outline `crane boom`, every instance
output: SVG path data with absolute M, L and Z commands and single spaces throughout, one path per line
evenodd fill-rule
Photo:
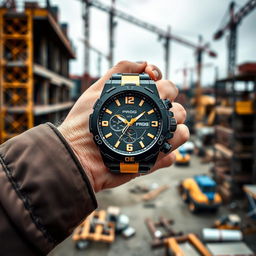
M 228 75 L 231 76 L 235 76 L 236 58 L 237 34 L 237 28 L 240 23 L 241 23 L 242 19 L 248 15 L 256 6 L 256 0 L 249 0 L 243 7 L 242 6 L 236 14 L 234 10 L 235 4 L 235 2 L 231 2 L 229 9 L 230 17 L 230 18 L 227 24 L 226 24 L 214 34 L 214 39 L 217 40 L 221 38 L 224 35 L 225 31 L 229 30 L 230 32 L 228 43 Z
M 243 18 L 249 14 L 256 6 L 256 0 L 251 0 L 249 1 L 237 12 L 235 16 L 235 21 L 236 19 L 237 24 L 239 24 Z
M 249 0 L 244 6 L 239 9 L 237 13 L 233 15 L 233 18 L 228 21 L 229 22 L 222 27 L 224 28 L 219 29 L 214 35 L 214 39 L 217 40 L 221 38 L 224 34 L 226 30 L 231 29 L 234 24 L 237 25 L 239 25 L 244 17 L 248 15 L 249 13 L 253 11 L 253 10 L 256 6 L 256 0 Z
M 165 38 L 172 39 L 172 40 L 191 48 L 195 49 L 199 49 L 206 52 L 212 57 L 216 57 L 218 55 L 217 54 L 209 49 L 207 45 L 203 46 L 199 46 L 187 40 L 173 34 L 147 22 L 143 21 L 139 19 L 120 10 L 115 9 L 115 16 L 126 21 L 131 23 L 137 26 L 159 35 L 160 37 Z M 96 7 L 96 8 L 105 12 L 109 13 L 113 11 L 111 7 L 105 4 L 104 4 L 97 0 L 86 0 L 90 5 Z

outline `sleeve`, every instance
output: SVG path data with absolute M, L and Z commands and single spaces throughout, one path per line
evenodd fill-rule
M 93 189 L 80 163 L 71 148 L 57 129 L 52 124 L 48 123 L 31 129 L 9 140 L 0 146 L 0 241 L 1 255 L 45 255 L 50 251 L 59 243 L 72 233 L 73 229 L 97 207 L 97 203 L 95 197 Z

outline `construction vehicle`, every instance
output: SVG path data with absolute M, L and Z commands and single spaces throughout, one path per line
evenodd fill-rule
M 80 224 L 75 230 L 72 237 L 73 240 L 77 249 L 85 249 L 88 245 L 90 241 L 100 242 L 111 243 L 115 240 L 115 223 L 111 221 L 108 221 L 108 216 L 105 210 L 101 210 L 99 211 L 95 211 Z
M 189 209 L 192 213 L 194 213 L 201 209 L 207 209 L 217 210 L 220 205 L 222 202 L 222 200 L 220 196 L 216 191 L 216 185 L 215 181 L 208 176 L 204 175 L 197 175 L 192 178 L 188 178 L 182 181 L 179 187 L 180 192 L 183 199 L 185 203 L 188 203 Z
M 189 166 L 190 164 L 190 158 L 191 158 L 189 154 L 187 152 L 185 148 L 181 146 L 182 147 L 180 147 L 175 151 L 176 159 L 175 165 L 182 165 Z

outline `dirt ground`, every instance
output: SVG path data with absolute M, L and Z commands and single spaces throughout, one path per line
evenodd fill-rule
M 177 185 L 182 178 L 190 177 L 196 174 L 204 174 L 209 172 L 210 164 L 201 164 L 197 157 L 193 156 L 189 167 L 180 167 L 174 166 L 163 169 L 153 174 L 137 178 L 129 183 L 114 189 L 103 191 L 97 194 L 98 205 L 102 209 L 106 209 L 109 205 L 121 207 L 121 212 L 130 217 L 130 225 L 136 229 L 136 235 L 130 239 L 126 239 L 121 236 L 117 236 L 116 241 L 110 245 L 99 243 L 92 243 L 87 249 L 80 251 L 76 250 L 73 242 L 70 237 L 63 242 L 53 251 L 48 256 L 78 256 L 83 255 L 90 256 L 94 256 L 98 255 L 103 256 L 147 256 L 151 255 L 160 256 L 164 255 L 162 249 L 152 250 L 150 246 L 151 237 L 144 222 L 145 218 L 149 217 L 155 220 L 161 216 L 174 220 L 175 223 L 173 227 L 175 231 L 182 231 L 186 233 L 192 232 L 200 235 L 202 228 L 211 226 L 214 220 L 219 216 L 228 212 L 226 207 L 221 207 L 217 213 L 211 212 L 202 212 L 196 215 L 189 212 L 186 205 L 182 201 L 177 191 Z M 137 184 L 144 185 L 150 185 L 155 182 L 159 185 L 169 184 L 170 188 L 153 201 L 150 207 L 145 207 L 145 203 L 141 199 L 142 194 L 133 194 L 128 191 Z

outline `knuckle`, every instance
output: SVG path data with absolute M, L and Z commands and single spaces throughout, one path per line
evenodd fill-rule
M 183 126 L 182 139 L 185 143 L 189 138 L 190 136 L 190 133 L 188 127 L 185 125 L 181 125 Z
M 176 114 L 183 123 L 185 121 L 187 117 L 187 113 L 184 107 L 180 104 L 175 102 L 174 104 L 173 102 L 173 104 Z
M 181 112 L 182 120 L 185 121 L 187 117 L 187 113 L 185 109 L 183 109 L 185 108 L 181 106 Z
M 169 83 L 175 91 L 175 94 L 178 95 L 179 91 L 178 87 L 172 82 L 170 80 Z
M 124 67 L 128 66 L 128 63 L 130 63 L 126 60 L 123 60 L 119 61 L 116 65 L 116 67 L 121 67 L 119 66 Z

